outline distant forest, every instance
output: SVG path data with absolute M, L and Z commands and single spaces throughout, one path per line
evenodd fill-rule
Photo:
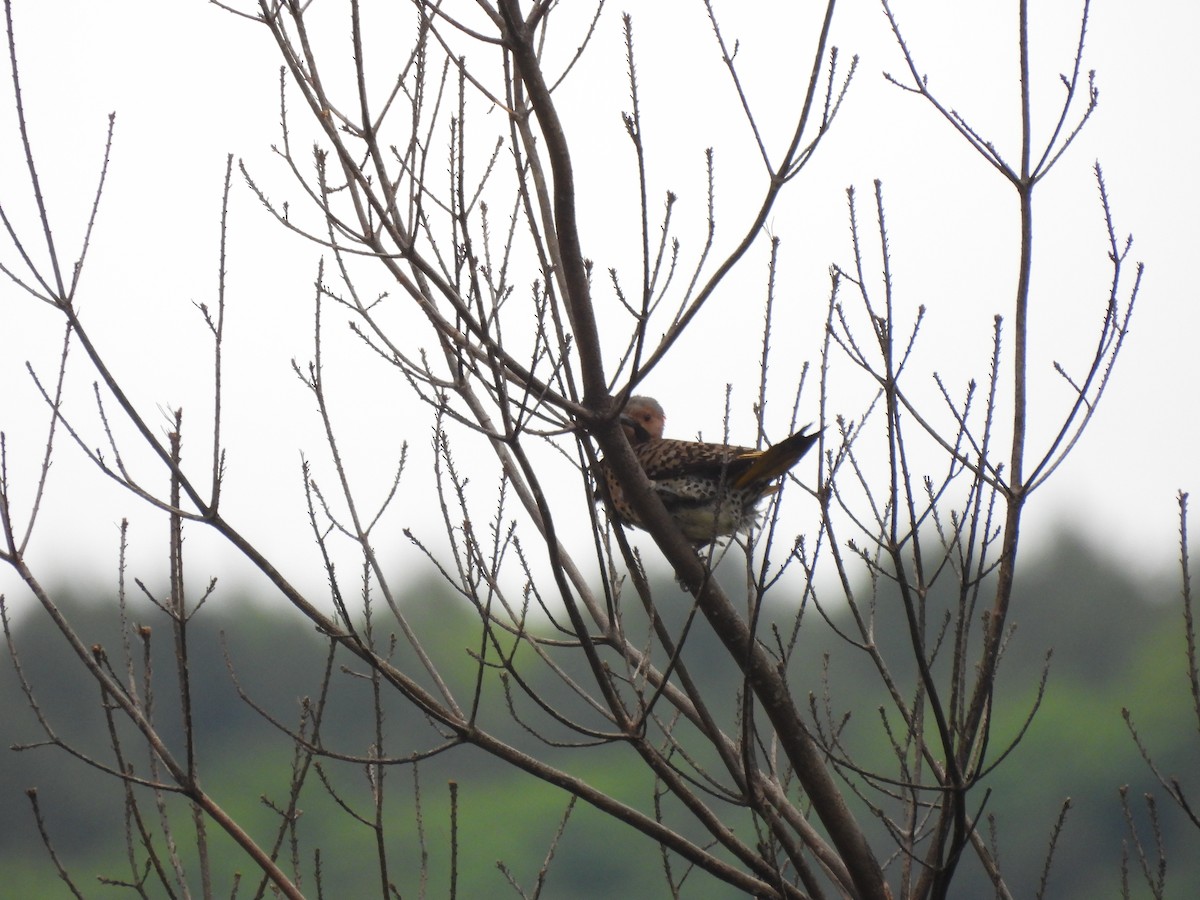
M 977 816 L 997 818 L 996 842 L 1015 897 L 1036 896 L 1055 825 L 1056 804 L 1070 800 L 1046 883 L 1046 897 L 1086 900 L 1120 895 L 1123 845 L 1131 896 L 1148 896 L 1129 822 L 1155 865 L 1149 795 L 1153 798 L 1168 861 L 1164 897 L 1191 898 L 1200 884 L 1200 834 L 1165 796 L 1131 737 L 1121 710 L 1127 709 L 1160 771 L 1200 797 L 1200 735 L 1181 711 L 1190 709 L 1178 571 L 1149 582 L 1136 580 L 1078 541 L 1065 537 L 1050 548 L 1025 548 L 1032 558 L 1015 595 L 1012 632 L 1000 667 L 992 731 L 994 743 L 1015 739 L 1037 701 L 1043 671 L 1049 669 L 1040 703 L 1012 757 L 994 773 Z M 277 825 L 271 806 L 285 806 L 293 746 L 280 727 L 295 727 L 302 699 L 316 691 L 328 644 L 292 609 L 225 592 L 215 595 L 191 625 L 191 661 L 200 767 L 206 788 L 264 841 Z M 509 883 L 532 884 L 565 813 L 569 797 L 468 747 L 458 747 L 413 766 L 398 764 L 389 770 L 394 839 L 392 880 L 402 896 L 450 897 L 446 850 L 452 781 L 458 795 L 458 897 L 521 896 Z M 27 791 L 33 789 L 57 858 L 89 897 L 122 895 L 100 881 L 131 882 L 125 847 L 127 828 L 121 785 L 56 746 L 5 751 L 0 771 L 0 897 L 70 897 L 39 835 Z M 114 755 L 96 689 L 43 613 L 22 600 L 12 639 L 44 720 L 64 743 L 112 766 Z M 640 897 L 639 886 L 660 883 L 661 858 L 650 842 L 602 814 L 583 807 L 572 811 L 541 896 L 555 898 Z M 303 845 L 294 851 L 304 870 L 319 864 L 326 897 L 378 896 L 378 875 L 346 866 L 356 857 L 337 848 L 372 839 L 367 830 L 334 806 L 319 780 L 310 781 L 300 804 Z M 118 662 L 122 644 L 149 637 L 156 680 L 168 685 L 175 673 L 170 632 L 158 611 L 144 606 L 131 611 L 130 634 L 116 633 L 108 592 L 79 585 L 67 610 L 82 634 Z M 803 621 L 805 660 L 791 686 L 797 697 L 820 705 L 826 679 L 845 714 L 848 733 L 878 713 L 877 680 L 829 665 L 822 654 L 837 624 L 812 614 Z M 405 610 L 424 632 L 438 634 L 440 659 L 461 657 L 463 678 L 472 677 L 479 618 L 445 589 L 433 583 L 410 585 Z M 373 740 L 368 682 L 350 657 L 341 658 L 321 737 L 326 748 L 363 756 Z M 612 744 L 598 747 L 579 772 L 616 795 L 642 799 L 653 787 L 643 768 Z M 47 740 L 8 661 L 0 672 L 0 730 L 5 748 Z M 706 693 L 734 698 L 724 679 L 738 679 L 703 620 L 693 623 L 683 654 L 695 673 L 713 681 Z M 366 815 L 369 793 L 363 767 L 326 760 L 320 778 Z M 238 873 L 255 869 L 212 827 L 216 896 L 230 896 Z M 425 725 L 413 708 L 397 703 L 385 715 L 393 746 Z M 731 889 L 698 871 L 684 882 L 682 897 L 729 898 Z M 972 857 L 953 896 L 991 897 L 990 886 Z M 502 708 L 491 724 L 516 743 L 531 740 Z M 190 827 L 186 806 L 167 796 L 161 810 L 180 831 Z M 903 660 L 906 633 L 878 633 L 882 651 Z M 170 692 L 158 687 L 157 720 L 166 727 L 178 707 Z M 248 875 L 237 896 L 255 896 L 261 876 Z M 240 696 L 239 690 L 277 722 L 273 725 Z M 549 681 L 540 689 L 550 696 L 563 687 Z M 773 592 L 773 601 L 802 592 Z M 1130 821 L 1119 794 L 1125 787 Z

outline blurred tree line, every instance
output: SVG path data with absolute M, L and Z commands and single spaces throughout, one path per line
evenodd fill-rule
M 1009 761 L 986 780 L 982 815 L 998 817 L 996 836 L 1014 897 L 1035 894 L 1054 822 L 1049 799 L 1071 800 L 1044 895 L 1071 900 L 1120 894 L 1122 848 L 1131 837 L 1118 792 L 1132 772 L 1141 776 L 1128 785 L 1129 806 L 1140 829 L 1149 834 L 1143 794 L 1161 794 L 1127 730 L 1120 711 L 1129 708 L 1162 773 L 1188 779 L 1195 767 L 1196 735 L 1173 717 L 1188 696 L 1177 577 L 1138 580 L 1070 536 L 1039 550 L 1017 586 L 1014 626 L 1022 635 L 1006 651 L 999 675 L 1007 700 L 992 713 L 995 741 L 1008 741 L 1024 726 L 1048 655 L 1050 668 L 1041 705 Z M 199 750 L 207 758 L 206 787 L 263 839 L 277 826 L 269 805 L 284 806 L 293 743 L 237 692 L 289 727 L 298 720 L 301 700 L 319 690 L 327 643 L 293 615 L 229 593 L 216 597 L 192 623 L 192 678 L 206 688 L 193 699 Z M 459 897 L 516 896 L 505 875 L 526 886 L 533 881 L 565 813 L 567 796 L 469 747 L 421 762 L 414 773 L 396 766 L 392 796 L 394 880 L 402 896 L 448 896 L 449 782 L 458 786 Z M 116 873 L 123 852 L 122 787 L 56 747 L 5 752 L 0 771 L 0 897 L 69 897 L 48 861 L 25 791 L 36 786 L 42 815 L 62 862 L 85 890 Z M 632 896 L 656 879 L 661 863 L 656 848 L 636 833 L 583 806 L 572 811 L 542 895 L 558 899 Z M 109 740 L 94 686 L 46 617 L 34 614 L 13 622 L 14 645 L 44 714 L 63 739 L 103 759 Z M 847 733 L 871 721 L 881 700 L 871 675 L 826 655 L 838 622 L 808 617 L 791 689 L 819 704 L 827 685 L 848 713 Z M 322 850 L 324 878 L 344 896 L 369 895 L 377 886 L 375 872 L 349 869 L 356 857 L 337 848 L 371 840 L 368 830 L 331 807 L 327 794 L 310 790 L 301 806 L 306 833 Z M 456 675 L 472 678 L 476 615 L 439 582 L 410 586 L 404 609 L 425 633 L 439 636 L 438 658 L 461 663 Z M 348 659 L 338 659 L 324 731 L 327 747 L 361 754 L 371 741 L 368 684 Z M 1177 808 L 1164 804 L 1158 810 L 1169 863 L 1163 897 L 1192 897 L 1200 880 L 1196 835 Z M 710 628 L 698 623 L 682 651 L 709 695 L 733 703 L 739 676 L 720 652 Z M 649 787 L 646 773 L 620 744 L 588 750 L 580 770 L 617 796 L 637 796 Z M 121 641 L 104 587 L 64 590 L 81 635 L 108 648 Z M 38 740 L 39 730 L 10 665 L 0 671 L 0 722 L 7 747 Z M 350 802 L 369 803 L 367 778 L 342 771 L 324 773 Z M 728 898 L 730 888 L 697 871 L 684 884 L 683 897 Z M 967 861 L 954 896 L 989 896 L 991 888 L 976 862 Z M 386 708 L 386 727 L 397 735 L 422 724 L 412 706 L 397 702 Z M 150 633 L 154 665 L 162 675 L 171 672 L 173 644 Z M 214 868 L 227 874 L 244 865 L 235 849 L 214 833 L 212 853 L 238 861 Z M 880 630 L 881 650 L 901 654 L 905 633 Z M 170 734 L 172 696 L 163 691 L 158 720 Z M 507 721 L 505 739 L 521 744 L 519 716 Z M 133 620 L 153 627 L 156 610 L 136 609 Z M 1147 896 L 1130 859 L 1132 896 Z M 549 678 L 538 690 L 552 697 L 562 684 Z M 254 793 L 261 784 L 276 784 L 277 795 Z M 777 609 L 774 614 L 786 623 L 795 610 Z M 873 751 L 881 761 L 891 751 L 881 745 Z M 779 604 L 799 591 L 775 593 Z M 420 877 L 425 854 L 428 882 Z

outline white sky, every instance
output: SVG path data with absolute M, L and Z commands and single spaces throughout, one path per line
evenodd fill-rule
M 227 152 L 242 160 L 278 201 L 304 202 L 270 147 L 279 140 L 277 57 L 267 31 L 198 1 L 16 2 L 14 14 L 28 121 L 57 239 L 73 259 L 98 175 L 108 112 L 118 113 L 112 166 L 79 295 L 92 335 L 143 409 L 184 407 L 191 463 L 202 473 L 208 453 L 210 350 L 194 302 L 215 303 L 220 186 Z M 1072 526 L 1139 571 L 1160 571 L 1176 556 L 1176 490 L 1200 488 L 1195 407 L 1200 316 L 1194 270 L 1200 195 L 1195 157 L 1200 79 L 1193 59 L 1200 7 L 1187 0 L 1134 4 L 1096 0 L 1084 66 L 1096 69 L 1101 105 L 1081 137 L 1038 191 L 1031 352 L 1035 445 L 1070 399 L 1051 362 L 1081 375 L 1108 294 L 1107 248 L 1091 164 L 1103 164 L 1119 236 L 1135 234 L 1133 258 L 1148 265 L 1132 329 L 1108 394 L 1080 446 L 1029 508 L 1023 548 L 1030 553 L 1062 524 Z M 883 179 L 899 308 L 929 307 L 912 369 L 918 382 L 937 370 L 958 393 L 968 377 L 984 378 L 993 314 L 1010 315 L 1016 256 L 1016 194 L 919 99 L 884 82 L 880 72 L 905 73 L 882 10 L 871 0 L 848 0 L 839 6 L 834 34 L 844 64 L 859 53 L 859 72 L 834 130 L 771 217 L 770 230 L 783 240 L 772 375 L 779 383 L 769 419 L 782 438 L 798 367 L 819 357 L 830 263 L 850 264 L 845 188 L 854 184 L 871 254 L 872 179 Z M 230 229 L 226 513 L 248 536 L 266 546 L 286 573 L 319 596 L 324 582 L 305 522 L 299 475 L 301 449 L 329 488 L 334 481 L 310 399 L 289 366 L 312 355 L 312 286 L 320 251 L 275 225 L 237 176 Z M 633 11 L 653 198 L 675 190 L 684 258 L 693 259 L 704 227 L 704 148 L 717 148 L 718 251 L 738 238 L 763 177 L 718 58 L 701 3 Z M 602 273 L 616 265 L 630 286 L 638 279 L 632 159 L 618 113 L 628 108 L 619 7 L 612 7 L 579 71 L 561 92 L 576 163 L 587 253 L 597 262 L 599 303 L 614 305 Z M 398 548 L 391 565 L 426 572 L 399 532 L 409 526 L 437 543 L 429 481 L 429 422 L 391 370 L 351 349 L 342 315 L 330 309 L 326 321 L 330 368 L 357 487 L 372 496 L 386 488 L 401 439 L 413 447 L 401 504 L 382 527 L 380 546 Z M 762 242 L 643 389 L 664 402 L 672 435 L 719 437 L 725 384 L 733 384 L 732 440 L 751 441 L 767 243 Z M 931 87 L 1015 162 L 1017 156 L 1015 5 L 895 0 L 895 10 Z M 50 580 L 115 580 L 116 524 L 123 515 L 135 520 L 133 574 L 161 586 L 165 528 L 131 496 L 99 477 L 63 435 L 29 559 Z M 41 456 L 46 413 L 25 370 L 26 360 L 51 379 L 61 339 L 60 317 L 6 282 L 0 284 L 0 426 L 7 434 L 8 470 L 16 503 L 27 506 Z M 780 146 L 789 116 L 771 121 L 772 107 L 795 108 L 805 83 L 814 22 L 789 20 L 794 4 L 722 3 L 728 40 L 739 39 L 748 90 L 772 147 Z M 1046 135 L 1077 38 L 1076 3 L 1034 6 L 1035 126 Z M 37 238 L 7 80 L 0 120 L 0 202 L 23 234 Z M 215 573 L 236 584 L 259 585 L 198 527 L 189 536 L 194 585 Z M 67 405 L 93 445 L 102 443 L 81 353 L 74 360 Z M 844 363 L 832 372 L 832 411 L 855 416 L 867 394 Z M 132 449 L 129 455 L 149 487 L 165 489 L 162 473 Z M 797 493 L 787 521 L 804 530 L 814 507 Z M 483 445 L 462 435 L 458 453 L 464 465 Z M 24 591 L 6 568 L 0 587 L 11 599 Z M 802 422 L 817 416 L 815 389 L 802 402 Z M 413 330 L 412 346 L 434 346 L 428 331 Z M 3 245 L 0 260 L 18 266 L 13 249 Z M 483 474 L 477 488 L 486 499 L 494 484 Z M 379 31 L 373 49 L 382 53 L 389 32 Z

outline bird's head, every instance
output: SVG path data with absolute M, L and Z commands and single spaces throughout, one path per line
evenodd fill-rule
M 662 438 L 665 424 L 665 415 L 660 404 L 652 398 L 643 396 L 634 396 L 629 398 L 620 417 L 621 423 L 631 444 L 635 445 Z

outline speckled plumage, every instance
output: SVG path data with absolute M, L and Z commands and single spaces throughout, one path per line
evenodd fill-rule
M 714 443 L 685 441 L 662 438 L 666 418 L 660 405 L 650 397 L 631 397 L 621 417 L 633 449 L 653 487 L 685 536 L 699 546 L 719 537 L 747 530 L 756 522 L 758 501 L 779 489 L 774 482 L 800 460 L 816 442 L 819 434 L 802 431 L 764 450 Z M 641 521 L 611 469 L 602 463 L 601 469 L 615 512 L 623 524 L 641 527 Z

